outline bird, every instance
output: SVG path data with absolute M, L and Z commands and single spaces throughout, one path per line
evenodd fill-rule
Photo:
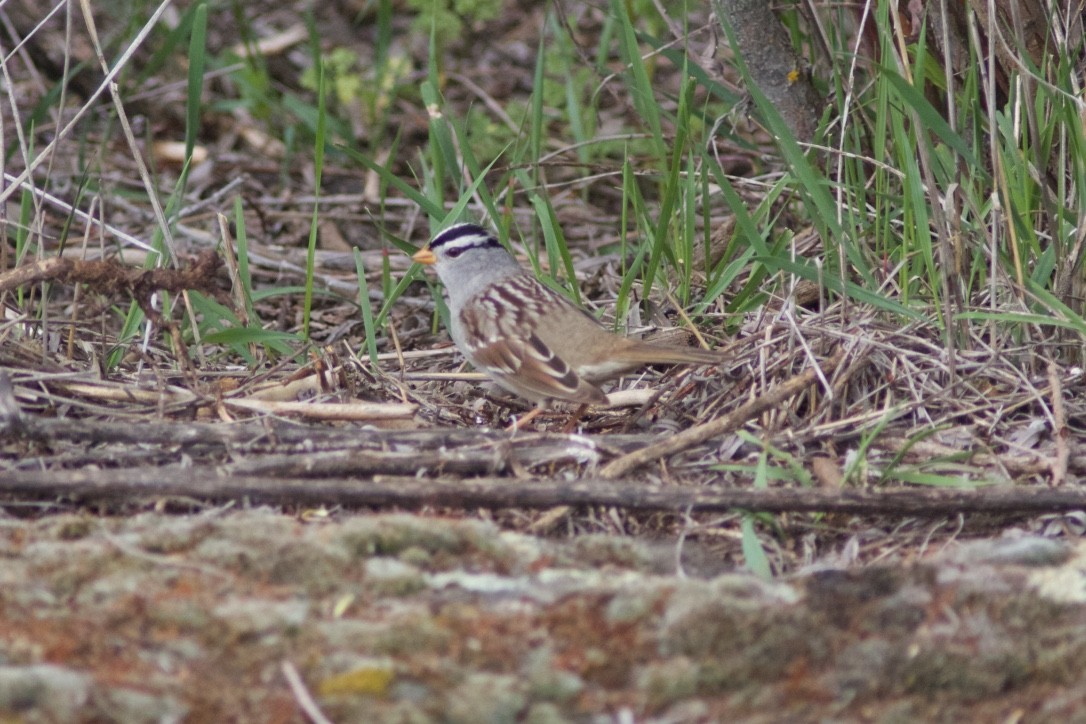
M 440 232 L 410 258 L 417 263 L 433 267 L 448 295 L 449 335 L 467 360 L 501 387 L 536 404 L 538 413 L 555 401 L 587 405 L 606 405 L 609 399 L 597 384 L 647 364 L 721 364 L 722 355 L 703 349 L 657 345 L 611 333 L 591 315 L 523 269 L 512 254 L 502 246 L 494 235 L 476 223 L 459 223 Z

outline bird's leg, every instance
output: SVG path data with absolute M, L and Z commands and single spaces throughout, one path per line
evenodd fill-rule
M 521 418 L 514 417 L 513 421 L 505 430 L 508 432 L 516 432 L 537 417 L 547 409 L 545 404 L 539 404 L 533 409 Z
M 570 434 L 574 432 L 578 424 L 589 406 L 587 403 L 581 403 L 572 414 L 563 428 L 561 433 Z

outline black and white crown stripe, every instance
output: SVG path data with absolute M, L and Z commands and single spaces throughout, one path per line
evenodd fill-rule
M 469 248 L 501 248 L 497 239 L 483 227 L 472 223 L 461 223 L 453 226 L 439 233 L 429 244 L 429 248 L 434 251 L 443 248 L 447 250 L 457 249 L 456 255 Z

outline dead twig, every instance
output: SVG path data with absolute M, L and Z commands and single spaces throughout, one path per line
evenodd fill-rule
M 791 397 L 819 381 L 820 370 L 810 367 L 800 374 L 780 384 L 728 414 L 699 425 L 612 461 L 603 467 L 600 472 L 602 478 L 613 479 L 626 474 L 642 465 L 687 449 L 738 429 L 743 424 L 768 410 L 781 404 Z M 845 352 L 841 349 L 822 365 L 822 374 L 830 375 L 845 357 Z

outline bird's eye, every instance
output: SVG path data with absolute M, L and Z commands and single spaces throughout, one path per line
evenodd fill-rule
M 449 258 L 455 259 L 463 253 L 464 249 L 460 248 L 452 248 L 446 251 L 446 256 Z

